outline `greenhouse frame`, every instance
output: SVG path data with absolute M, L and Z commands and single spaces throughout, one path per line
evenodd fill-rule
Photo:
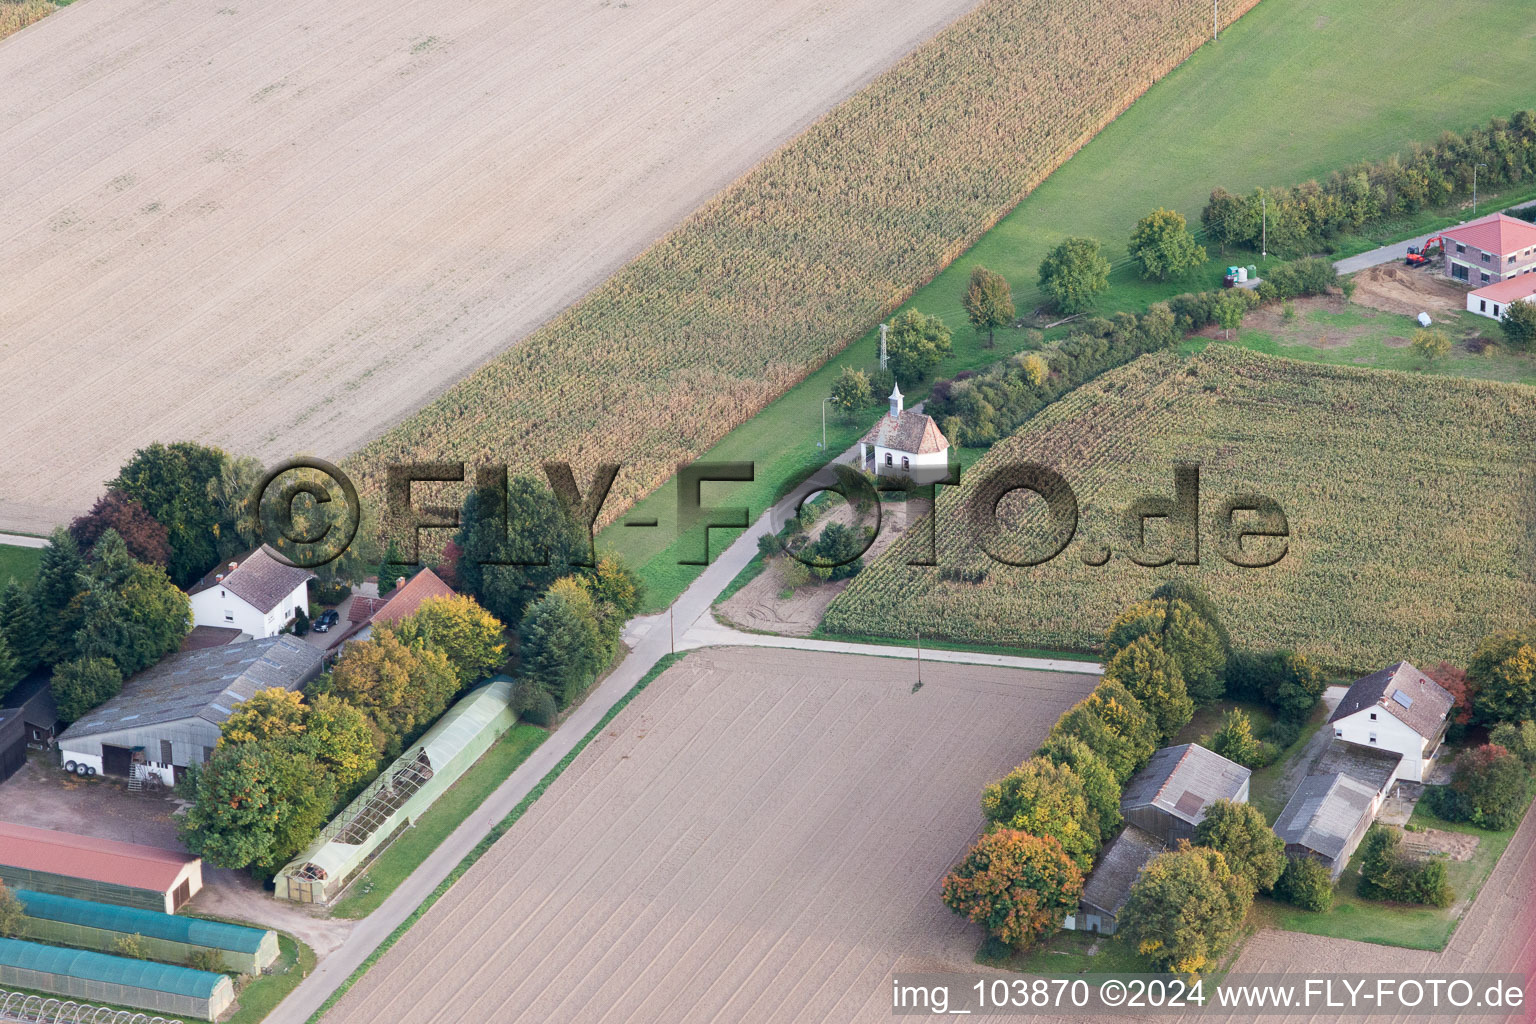
M 0 990 L 0 1021 L 15 1022 L 22 1024 L 184 1024 L 179 1020 L 127 1010 L 122 1010 L 31 993 Z
M 278 958 L 279 950 L 278 936 L 273 931 L 134 908 L 97 903 L 51 894 L 20 890 L 15 891 L 27 914 L 21 924 L 21 938 L 112 953 L 120 939 L 137 935 L 148 958 L 171 963 L 184 963 L 194 954 L 208 950 L 221 956 L 225 969 L 242 974 L 257 975 Z
M 0 938 L 0 986 L 14 986 L 94 1002 L 214 1020 L 233 1003 L 235 994 L 230 978 L 223 974 L 12 939 Z
M 514 681 L 505 675 L 495 677 L 465 695 L 322 830 L 319 838 L 280 871 L 274 880 L 275 896 L 297 902 L 330 904 L 385 843 L 422 814 L 518 720 L 510 705 Z

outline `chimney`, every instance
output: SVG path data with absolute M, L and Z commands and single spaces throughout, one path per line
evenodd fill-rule
M 224 578 L 224 573 L 216 574 L 216 582 L 221 582 Z
M 395 586 L 397 589 L 403 587 L 406 582 L 406 578 L 403 576 L 399 576 L 396 581 Z
M 232 561 L 228 563 L 228 569 L 231 573 L 236 570 L 238 566 L 238 562 Z

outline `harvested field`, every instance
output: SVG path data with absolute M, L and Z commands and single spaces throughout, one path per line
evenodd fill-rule
M 1155 354 L 1107 374 L 1048 408 L 968 471 L 965 485 L 942 492 L 938 510 L 938 568 L 908 567 L 910 541 L 898 541 L 831 603 L 823 626 L 844 633 L 909 636 L 916 631 L 963 641 L 1072 649 L 1092 649 L 1119 610 L 1176 570 L 1136 566 L 1129 560 L 1120 517 L 1138 497 L 1173 495 L 1175 461 L 1199 462 L 1202 518 L 1199 564 L 1177 570 L 1209 590 L 1241 646 L 1300 649 L 1339 672 L 1363 672 L 1398 659 L 1463 662 L 1480 635 L 1527 621 L 1536 598 L 1536 390 L 1519 385 L 1335 367 L 1262 356 L 1227 345 L 1212 345 L 1195 357 Z M 1071 545 L 1045 565 L 1017 568 L 990 559 L 964 513 L 968 498 L 995 468 L 1034 461 L 1065 476 L 1078 498 L 1079 520 Z M 1290 534 L 1283 558 L 1269 568 L 1238 568 L 1220 556 L 1216 529 L 1222 502 L 1234 492 L 1267 495 L 1283 508 Z M 1009 499 L 1001 505 L 1005 556 L 1043 557 L 1060 535 L 1048 529 L 1042 501 Z M 1167 535 L 1155 519 L 1148 528 L 1148 555 L 1167 556 Z M 1088 565 L 1108 548 L 1115 552 L 1105 565 Z
M 969 0 L 742 5 L 690 0 L 575 5 L 540 0 L 508 5 L 335 3 L 117 0 L 75 4 L 0 45 L 0 192 L 7 200 L 0 240 L 0 393 L 13 417 L 0 465 L 0 525 L 41 531 L 84 508 L 133 448 L 150 441 L 197 438 L 270 459 L 305 450 L 335 459 L 357 448 L 579 298 L 774 149 L 976 2 Z M 486 435 L 484 450 L 509 453 L 516 432 Z M 539 391 L 551 374 L 534 364 L 518 384 Z M 485 399 L 467 411 L 472 420 L 490 409 Z
M 81 5 L 8 42 L 0 82 L 0 136 L 9 219 L 0 241 L 2 395 L 19 414 L 0 464 L 0 526 L 41 528 L 83 507 L 133 447 L 153 439 L 192 437 L 269 458 L 305 449 L 336 457 L 410 416 L 358 460 L 368 486 L 384 461 L 572 459 L 584 474 L 598 461 L 628 461 L 605 519 L 774 398 L 948 263 L 1040 180 L 1208 37 L 1208 8 L 1198 0 L 991 0 L 889 71 L 712 202 L 639 260 L 520 345 L 514 342 L 589 289 L 792 132 L 970 4 L 777 4 L 770 11 L 691 0 L 632 5 L 446 8 L 419 2 L 383 10 L 355 0 L 317 10 L 290 0 L 242 7 L 132 1 Z M 455 379 L 498 352 L 503 355 L 411 417 Z M 1228 21 L 1257 1 L 1222 4 Z
M 945 664 L 924 666 L 924 688 L 912 694 L 909 661 L 727 648 L 697 652 L 659 677 L 629 705 L 503 838 L 363 977 L 326 1017 L 328 1024 L 367 1024 L 392 1018 L 399 1005 L 423 1007 L 425 1021 L 830 1021 L 888 1019 L 888 976 L 894 968 L 969 970 L 980 932 L 941 905 L 937 884 L 982 824 L 976 793 L 1032 752 L 1058 714 L 1090 690 L 1097 677 L 1023 672 Z

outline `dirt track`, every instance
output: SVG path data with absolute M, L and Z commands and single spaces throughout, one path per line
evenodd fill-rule
M 843 1021 L 889 1018 L 887 976 L 899 960 L 952 970 L 968 967 L 977 942 L 975 928 L 948 912 L 937 898 L 938 882 L 980 826 L 979 788 L 1029 755 L 1060 712 L 1091 689 L 1096 677 L 925 664 L 923 689 L 911 693 L 911 661 L 727 648 L 696 653 L 651 684 L 578 759 L 513 829 L 363 978 L 326 1018 L 328 1023 L 371 1024 L 410 1004 L 421 1024 L 466 1021 Z
M 713 3 L 708 0 L 485 4 L 196 0 L 95 0 L 79 3 L 0 43 L 0 185 L 6 208 L 0 236 L 0 396 L 11 418 L 0 456 L 0 528 L 42 530 L 85 507 L 132 449 L 152 440 L 200 439 L 271 459 L 303 451 L 339 458 L 574 300 L 823 111 L 971 6 L 975 0 Z

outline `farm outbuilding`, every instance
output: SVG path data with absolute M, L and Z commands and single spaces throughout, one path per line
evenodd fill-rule
M 517 717 L 510 706 L 513 683 L 509 677 L 497 676 L 460 699 L 436 724 L 328 824 L 313 844 L 279 872 L 274 881 L 276 897 L 307 903 L 330 903 L 387 840 L 426 811 L 493 743 L 516 723 Z
M 1118 927 L 1118 915 L 1128 900 L 1132 888 L 1143 868 L 1167 848 L 1159 838 L 1133 825 L 1128 825 L 1102 853 L 1084 885 L 1077 914 L 1066 917 L 1063 928 L 1113 935 Z
M 27 734 L 19 709 L 0 709 L 0 782 L 5 781 L 26 762 Z
M 1274 831 L 1285 843 L 1286 852 L 1291 855 L 1312 857 L 1328 867 L 1333 878 L 1339 877 L 1373 821 L 1378 793 L 1367 784 L 1342 773 L 1311 775 L 1304 779 L 1275 821 Z
M 152 847 L 89 837 L 0 821 L 0 882 L 11 888 L 172 913 L 202 888 L 201 859 L 189 855 Z
M 295 691 L 320 674 L 322 651 L 291 635 L 279 636 L 176 653 L 127 680 L 121 692 L 80 718 L 57 738 L 64 766 L 81 765 L 112 777 L 153 776 L 168 786 L 178 781 L 187 767 L 208 761 L 220 737 L 220 726 L 237 706 L 260 690 L 275 687 Z
M 22 889 L 15 892 L 25 910 L 20 937 L 48 943 L 111 952 L 120 938 L 138 935 L 149 958 L 165 962 L 184 963 L 193 954 L 208 951 L 219 955 L 228 971 L 257 975 L 279 956 L 278 936 L 272 931 L 130 907 L 99 903 Z
M 231 980 L 223 974 L 81 950 L 75 950 L 19 940 L 0 938 L 0 986 L 15 986 L 91 1002 L 111 1004 L 212 1020 L 229 1007 L 235 996 Z
M 1145 767 L 1128 781 L 1122 794 L 1121 811 L 1126 821 L 1137 826 L 1171 846 L 1181 839 L 1193 839 L 1195 826 L 1203 819 L 1207 808 L 1217 800 L 1247 802 L 1249 794 L 1249 770 L 1197 744 L 1189 743 L 1161 749 L 1155 752 Z
M 41 749 L 46 748 L 60 727 L 60 718 L 52 693 L 50 671 L 40 669 L 25 677 L 0 700 L 0 709 L 18 710 L 25 727 L 27 741 L 30 746 Z

